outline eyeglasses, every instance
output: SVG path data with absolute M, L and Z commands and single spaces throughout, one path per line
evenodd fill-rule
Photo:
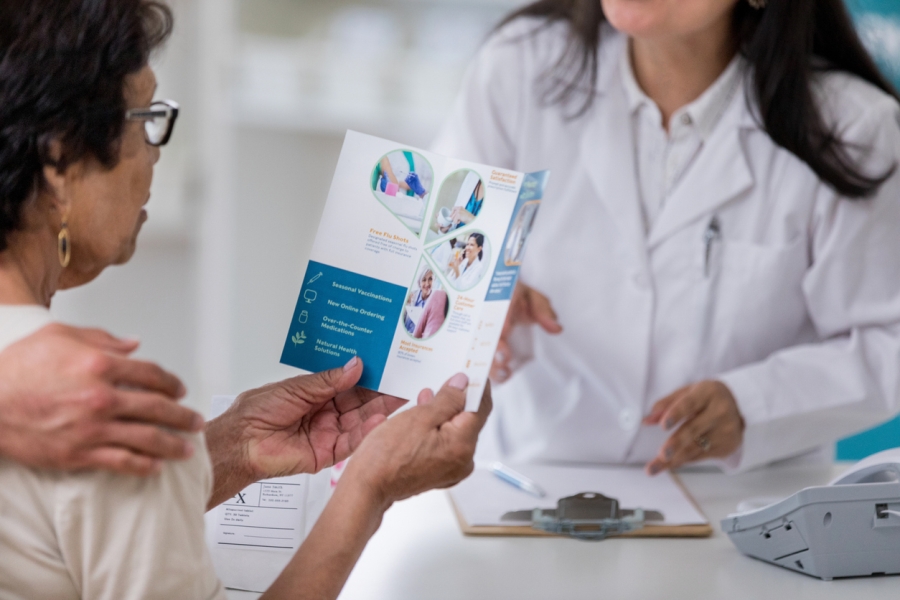
M 126 113 L 126 119 L 144 121 L 145 137 L 148 144 L 155 146 L 163 146 L 169 141 L 179 112 L 179 106 L 176 102 L 169 100 L 154 101 L 148 108 L 129 109 Z

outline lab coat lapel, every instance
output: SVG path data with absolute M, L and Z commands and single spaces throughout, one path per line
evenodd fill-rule
M 747 129 L 758 128 L 747 109 L 741 88 L 715 130 L 705 143 L 694 163 L 690 166 L 665 203 L 649 234 L 648 247 L 652 249 L 683 227 L 708 214 L 752 188 L 754 181 L 743 146 L 742 137 Z
M 581 156 L 585 170 L 599 200 L 603 204 L 621 232 L 620 250 L 627 250 L 631 258 L 637 258 L 646 265 L 646 231 L 639 199 L 634 165 L 635 153 L 627 103 L 621 86 L 607 86 L 608 92 L 597 98 L 594 108 L 596 114 L 589 121 L 581 142 Z M 630 248 L 622 248 L 622 243 Z

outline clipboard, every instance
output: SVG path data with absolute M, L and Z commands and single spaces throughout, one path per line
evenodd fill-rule
M 568 537 L 563 535 L 542 531 L 526 524 L 494 525 L 470 525 L 466 519 L 451 491 L 447 494 L 461 530 L 465 536 L 522 537 Z M 685 524 L 646 524 L 643 528 L 614 536 L 618 538 L 703 538 L 712 536 L 713 529 L 707 518 L 707 523 Z M 672 479 L 685 498 L 699 514 L 706 518 L 699 506 L 676 474 L 671 474 Z

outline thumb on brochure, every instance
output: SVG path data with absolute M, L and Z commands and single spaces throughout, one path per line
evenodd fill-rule
M 323 403 L 329 401 L 339 394 L 353 388 L 362 376 L 363 364 L 361 359 L 355 357 L 349 361 L 344 366 L 307 375 L 298 376 L 284 381 L 280 384 L 289 392 L 314 403 Z

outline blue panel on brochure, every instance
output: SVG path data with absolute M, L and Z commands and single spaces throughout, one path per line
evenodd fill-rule
M 549 176 L 549 171 L 526 174 L 517 201 L 503 245 L 500 250 L 495 270 L 485 300 L 490 301 L 510 300 L 518 277 L 520 266 L 524 257 L 528 237 L 538 211 Z
M 406 288 L 310 260 L 281 359 L 281 363 L 316 372 L 342 366 L 356 355 L 364 361 L 364 369 L 359 385 L 376 391 L 380 384 L 407 292 Z

